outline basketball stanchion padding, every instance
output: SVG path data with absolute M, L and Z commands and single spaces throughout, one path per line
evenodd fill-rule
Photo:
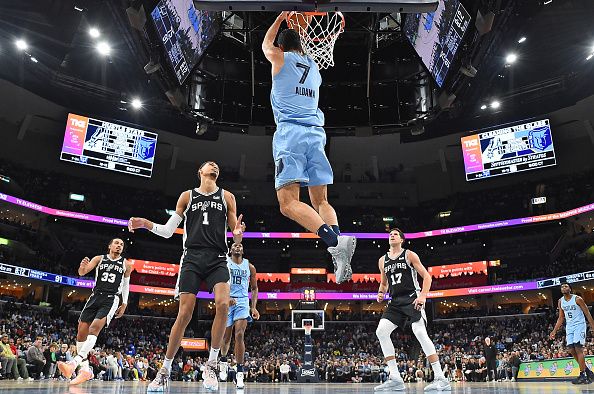
M 345 28 L 345 20 L 344 15 L 340 12 L 304 12 L 292 11 L 287 16 L 286 21 L 288 26 L 299 33 L 304 52 L 314 60 L 318 65 L 319 69 L 324 69 L 334 66 L 333 52 L 336 41 Z

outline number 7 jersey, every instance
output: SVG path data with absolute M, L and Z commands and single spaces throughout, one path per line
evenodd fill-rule
M 318 108 L 319 90 L 322 80 L 317 64 L 308 56 L 293 52 L 284 52 L 284 64 L 280 71 L 272 77 L 271 104 L 276 124 L 287 122 L 307 126 L 324 126 L 324 113 Z
M 397 296 L 413 294 L 421 290 L 418 279 L 418 274 L 411 263 L 407 258 L 407 250 L 405 249 L 395 259 L 391 259 L 388 252 L 384 257 L 384 272 L 388 280 L 390 296 L 393 298 Z

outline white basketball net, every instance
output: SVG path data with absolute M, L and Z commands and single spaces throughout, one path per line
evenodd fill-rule
M 320 69 L 324 69 L 334 66 L 333 52 L 335 43 L 339 36 L 344 30 L 345 23 L 343 14 L 340 12 L 318 13 L 313 13 L 291 12 L 287 19 L 288 26 L 298 32 L 301 38 L 301 43 L 304 51 L 308 55 L 315 61 Z
M 311 335 L 312 330 L 313 326 L 309 324 L 305 324 L 304 327 L 305 335 Z

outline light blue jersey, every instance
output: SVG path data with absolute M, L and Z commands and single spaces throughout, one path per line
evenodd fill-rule
M 566 324 L 566 341 L 568 346 L 571 345 L 578 344 L 585 345 L 586 331 L 587 328 L 585 316 L 581 308 L 576 302 L 577 295 L 571 295 L 569 302 L 563 296 L 561 299 L 561 307 L 564 313 Z
M 305 126 L 324 126 L 324 113 L 318 108 L 319 90 L 322 80 L 317 64 L 310 57 L 293 52 L 284 52 L 284 64 L 280 71 L 272 78 L 271 103 L 276 124 L 287 122 Z
M 227 257 L 227 266 L 229 270 L 230 278 L 230 296 L 235 300 L 235 304 L 229 307 L 227 323 L 227 328 L 233 325 L 235 321 L 246 319 L 251 322 L 250 309 L 250 303 L 248 294 L 250 279 L 250 265 L 249 260 L 244 258 L 240 264 L 234 263 L 231 258 Z

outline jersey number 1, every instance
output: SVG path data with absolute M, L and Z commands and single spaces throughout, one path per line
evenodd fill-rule
M 391 277 L 392 281 L 392 285 L 396 285 L 401 283 L 402 273 L 398 273 L 396 274 L 392 274 Z
M 307 78 L 310 68 L 310 66 L 302 63 L 296 63 L 296 67 L 298 68 L 302 68 L 303 70 L 303 74 L 299 82 L 301 84 L 303 84 Z
M 209 225 L 208 214 L 209 213 L 205 211 L 204 213 L 203 211 L 203 220 L 202 224 L 205 225 Z

